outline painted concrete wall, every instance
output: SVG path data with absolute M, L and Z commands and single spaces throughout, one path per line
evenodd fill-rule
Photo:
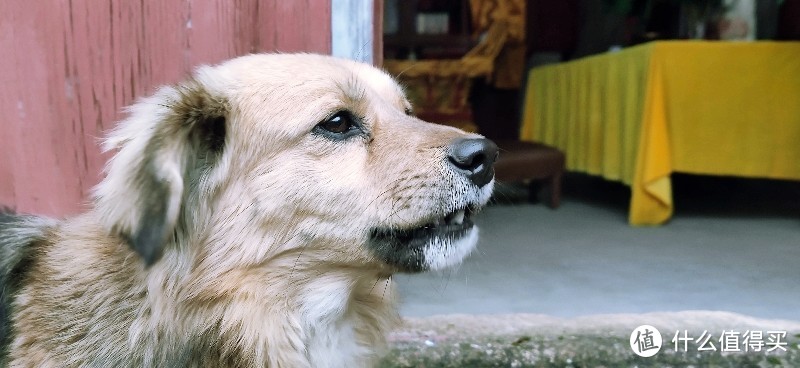
M 330 0 L 88 0 L 54 1 L 1 0 L 0 5 L 0 94 L 0 204 L 20 211 L 59 216 L 80 212 L 90 190 L 100 179 L 102 166 L 107 158 L 100 154 L 96 140 L 122 116 L 121 109 L 136 98 L 150 93 L 159 85 L 178 82 L 198 64 L 213 63 L 242 54 L 265 51 L 304 51 L 331 53 Z
M 332 10 L 331 20 L 332 46 L 332 55 L 347 58 L 367 63 L 373 63 L 373 14 L 374 2 L 366 0 L 331 0 Z

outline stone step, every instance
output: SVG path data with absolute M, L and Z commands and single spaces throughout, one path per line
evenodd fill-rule
M 800 321 L 759 319 L 732 313 L 712 311 L 686 311 L 662 313 L 602 315 L 573 318 L 561 318 L 530 314 L 490 315 L 450 315 L 404 319 L 404 326 L 390 336 L 390 350 L 378 367 L 660 367 L 800 367 Z M 651 357 L 642 357 L 635 354 L 630 342 L 634 330 L 641 325 L 650 325 L 661 333 L 662 343 L 658 353 Z M 752 351 L 759 340 L 756 332 L 761 330 L 763 345 L 760 351 Z M 696 343 L 704 334 L 711 335 L 708 342 Z M 678 340 L 677 351 L 673 339 L 677 335 L 686 340 Z M 697 351 L 701 345 L 712 350 Z M 744 333 L 751 337 L 745 344 Z

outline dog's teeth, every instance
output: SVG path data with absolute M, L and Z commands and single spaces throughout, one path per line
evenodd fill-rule
M 457 225 L 461 225 L 463 223 L 465 216 L 465 211 L 463 210 L 458 210 L 453 216 L 452 222 Z

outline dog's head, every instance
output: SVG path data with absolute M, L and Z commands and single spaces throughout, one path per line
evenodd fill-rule
M 477 230 L 470 217 L 489 200 L 493 185 L 493 164 L 498 150 L 492 142 L 454 128 L 426 123 L 412 116 L 410 105 L 397 83 L 384 72 L 367 65 L 322 55 L 248 55 L 213 67 L 200 67 L 190 81 L 173 87 L 164 87 L 131 107 L 129 117 L 121 123 L 105 142 L 105 150 L 119 150 L 106 168 L 107 177 L 95 190 L 96 210 L 107 229 L 123 237 L 148 265 L 163 257 L 212 261 L 219 267 L 235 268 L 263 265 L 281 258 L 293 259 L 294 266 L 306 259 L 333 266 L 374 268 L 389 271 L 413 272 L 444 267 L 460 262 L 477 243 Z

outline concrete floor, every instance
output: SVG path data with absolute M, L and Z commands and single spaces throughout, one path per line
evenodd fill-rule
M 481 314 L 534 313 L 565 317 L 605 314 L 709 310 L 733 312 L 765 319 L 800 320 L 800 212 L 796 184 L 738 182 L 722 180 L 692 179 L 685 185 L 675 181 L 676 214 L 668 224 L 660 227 L 638 228 L 627 225 L 627 191 L 622 186 L 581 178 L 567 179 L 585 183 L 566 188 L 567 194 L 561 208 L 553 211 L 544 206 L 521 203 L 491 205 L 475 219 L 481 229 L 481 239 L 477 250 L 459 268 L 437 273 L 398 276 L 396 280 L 402 301 L 401 315 L 412 317 L 459 313 Z

